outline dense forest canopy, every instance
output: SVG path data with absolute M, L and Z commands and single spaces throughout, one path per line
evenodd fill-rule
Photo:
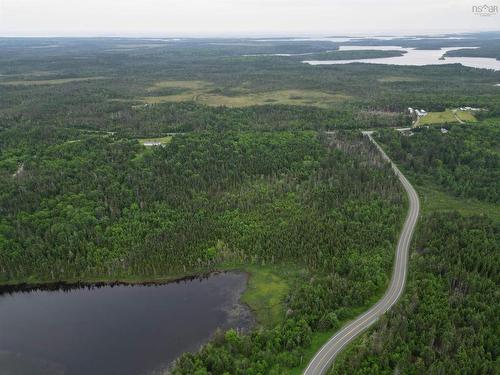
M 138 276 L 147 277 L 215 269 L 225 263 L 267 265 L 292 263 L 304 270 L 288 282 L 294 283 L 286 302 L 287 318 L 274 327 L 257 330 L 248 337 L 229 332 L 194 358 L 188 355 L 179 362 L 178 373 L 192 373 L 192 368 L 210 368 L 213 373 L 240 371 L 244 373 L 270 372 L 279 373 L 301 364 L 301 353 L 309 346 L 312 333 L 335 328 L 386 286 L 390 273 L 394 246 L 404 212 L 401 188 L 391 170 L 368 141 L 358 134 L 329 135 L 312 132 L 201 132 L 176 136 L 164 147 L 146 148 L 135 141 L 92 134 L 77 140 L 68 140 L 24 154 L 23 169 L 14 175 L 4 169 L 1 196 L 0 256 L 3 282 Z M 235 348 L 233 340 L 248 343 Z M 230 344 L 232 356 L 226 356 Z
M 492 216 L 487 213 L 498 213 L 500 209 L 498 194 L 500 190 L 498 184 L 500 174 L 498 135 L 499 123 L 477 126 L 464 125 L 446 126 L 448 134 L 432 128 L 415 131 L 414 136 L 404 136 L 395 132 L 381 132 L 378 138 L 393 159 L 397 161 L 421 190 L 440 189 L 445 194 L 436 195 L 423 194 L 423 198 L 432 201 L 426 207 L 415 238 L 410 264 L 408 286 L 401 302 L 373 329 L 355 342 L 342 356 L 330 374 L 357 373 L 391 374 L 395 372 L 409 374 L 435 373 L 439 374 L 452 373 L 493 374 L 498 372 L 498 337 L 500 228 L 498 215 Z M 477 207 L 470 203 L 475 200 L 482 203 Z M 458 201 L 460 213 L 454 211 Z M 451 209 L 445 209 L 447 200 Z M 451 201 L 447 194 L 454 197 Z
M 350 358 L 340 359 L 336 372 L 393 373 L 457 372 L 493 373 L 498 353 L 495 337 L 498 288 L 498 225 L 494 218 L 431 210 L 439 195 L 441 207 L 470 198 L 476 205 L 467 210 L 477 215 L 476 207 L 488 207 L 491 213 L 499 206 L 499 174 L 500 72 L 454 65 L 421 67 L 360 64 L 313 66 L 301 63 L 304 57 L 342 59 L 396 56 L 396 51 L 338 51 L 340 45 L 400 46 L 409 48 L 480 47 L 451 53 L 498 58 L 499 34 L 486 33 L 459 40 L 442 38 L 401 38 L 396 40 L 354 39 L 348 42 L 238 39 L 171 39 L 155 40 L 116 38 L 60 39 L 0 38 L 0 284 L 176 277 L 225 268 L 266 267 L 273 272 L 284 267 L 283 278 L 289 292 L 278 303 L 279 318 L 245 335 L 235 331 L 221 332 L 198 353 L 182 355 L 172 372 L 176 374 L 279 374 L 300 370 L 307 362 L 312 347 L 362 311 L 384 292 L 390 276 L 395 246 L 405 214 L 406 196 L 390 167 L 358 130 L 377 129 L 379 142 L 421 191 L 434 193 L 424 200 L 425 213 L 416 238 L 407 291 L 402 303 L 350 350 Z M 479 107 L 475 123 L 421 127 L 408 137 L 392 129 L 412 125 L 407 107 L 444 111 L 463 106 Z M 144 147 L 139 140 L 161 138 L 162 146 Z
M 483 201 L 500 204 L 500 127 L 487 125 L 446 125 L 446 134 L 439 128 L 424 128 L 415 130 L 412 136 L 403 135 L 393 131 L 385 131 L 380 133 L 379 139 L 396 159 L 417 178 L 417 182 L 428 180 L 438 184 L 448 191 L 459 197 L 474 198 Z
M 342 127 L 354 128 L 409 125 L 410 119 L 402 114 L 407 107 L 441 110 L 468 105 L 488 109 L 482 116 L 499 116 L 498 88 L 493 85 L 500 82 L 500 72 L 451 65 L 419 67 L 354 64 L 326 66 L 311 66 L 301 63 L 303 56 L 269 56 L 269 54 L 296 54 L 311 53 L 334 54 L 340 43 L 321 41 L 293 42 L 279 39 L 266 41 L 235 39 L 142 40 L 113 38 L 89 39 L 15 39 L 0 39 L 0 130 L 14 126 L 48 126 L 117 132 L 131 136 L 156 136 L 166 132 L 187 131 L 217 127 L 236 129 L 247 128 L 274 129 L 330 129 Z M 485 46 L 498 41 L 485 36 L 460 40 L 447 39 L 397 40 L 404 47 L 435 48 L 460 44 Z M 342 44 L 353 45 L 386 45 L 395 41 L 354 40 Z M 388 51 L 341 51 L 349 59 L 353 53 L 358 57 L 372 57 L 373 53 L 384 53 Z M 210 107 L 194 103 L 208 103 Z M 232 108 L 217 108 L 224 105 Z
M 349 261 L 344 247 L 360 252 L 359 245 L 344 243 L 351 237 L 336 233 L 332 225 L 345 216 L 355 215 L 357 204 L 367 205 L 366 215 L 337 226 L 340 231 L 347 233 L 379 216 L 386 209 L 384 219 L 398 224 L 398 208 L 402 203 L 400 189 L 388 169 L 369 168 L 364 161 L 331 146 L 332 136 L 318 136 L 310 132 L 246 133 L 208 133 L 175 136 L 167 146 L 148 149 L 134 141 L 93 135 L 47 147 L 25 158 L 22 170 L 13 174 L 12 167 L 4 170 L 1 199 L 2 219 L 2 273 L 5 280 L 34 276 L 55 278 L 105 274 L 173 272 L 202 265 L 209 266 L 227 257 L 265 262 L 300 258 L 312 267 L 331 267 L 335 260 L 321 255 L 342 247 L 342 257 Z M 388 226 L 388 232 L 377 230 L 381 238 L 391 239 L 395 232 Z M 211 250 L 221 240 L 225 244 L 224 249 Z M 359 150 L 364 142 L 351 140 Z M 376 158 L 372 149 L 367 158 Z M 371 222 L 383 229 L 385 224 Z M 312 248 L 304 253 L 304 246 Z
M 357 374 L 392 374 L 396 372 L 408 374 L 441 373 L 494 374 L 498 372 L 498 327 L 500 323 L 498 318 L 499 302 L 498 294 L 500 225 L 484 217 L 465 217 L 452 213 L 439 213 L 426 216 L 421 223 L 414 254 L 412 258 L 407 289 L 402 300 L 364 339 L 360 339 L 341 359 L 330 374 L 352 373 Z

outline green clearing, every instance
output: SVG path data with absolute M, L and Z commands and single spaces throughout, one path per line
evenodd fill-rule
M 4 81 L 0 81 L 0 85 L 17 86 L 28 86 L 51 85 L 58 85 L 70 83 L 75 82 L 81 82 L 106 79 L 106 77 L 83 77 L 81 78 L 68 78 L 60 79 L 38 80 L 20 80 Z
M 483 202 L 472 199 L 458 198 L 444 191 L 430 182 L 429 182 L 424 185 L 420 184 L 415 186 L 420 196 L 423 212 L 428 213 L 438 211 L 451 211 L 455 210 L 466 216 L 481 214 L 484 214 L 500 222 L 500 210 L 498 206 L 492 203 Z
M 271 327 L 282 321 L 284 317 L 284 299 L 290 289 L 283 276 L 282 271 L 273 268 L 250 266 L 243 269 L 250 274 L 247 288 L 242 296 L 241 301 L 249 305 L 251 309 L 255 314 L 258 322 L 267 327 Z
M 155 83 L 146 90 L 152 92 L 162 89 L 167 88 L 181 88 L 185 89 L 198 90 L 205 89 L 212 86 L 212 83 L 205 81 L 194 80 L 190 81 L 160 81 Z
M 142 138 L 138 139 L 139 142 L 144 145 L 145 143 L 152 142 L 157 142 L 162 144 L 166 144 L 170 142 L 172 140 L 172 136 L 164 136 L 166 137 L 147 138 Z
M 0 77 L 3 79 L 11 78 L 26 77 L 44 77 L 58 74 L 58 72 L 52 71 L 42 71 L 35 70 L 28 72 L 24 72 L 21 74 L 0 74 Z
M 333 104 L 349 100 L 351 97 L 340 94 L 332 94 L 314 90 L 278 90 L 269 92 L 247 94 L 240 96 L 228 97 L 230 96 L 207 94 L 209 95 L 202 95 L 196 99 L 201 103 L 212 106 L 219 106 L 224 105 L 230 107 L 244 107 L 249 106 L 270 104 L 316 106 L 326 108 Z
M 428 125 L 450 123 L 458 123 L 454 110 L 448 109 L 442 112 L 430 112 L 425 116 L 420 119 L 420 125 Z M 463 111 L 457 110 L 456 115 L 459 119 L 465 122 L 475 122 L 477 121 L 473 114 L 469 111 Z
M 159 81 L 145 90 L 153 95 L 156 91 L 160 93 L 165 89 L 175 89 L 182 92 L 175 92 L 171 95 L 166 95 L 150 96 L 139 98 L 143 103 L 150 104 L 156 104 L 172 102 L 180 102 L 191 101 L 210 106 L 244 107 L 269 104 L 294 105 L 317 106 L 315 107 L 327 108 L 333 104 L 350 100 L 350 96 L 337 93 L 328 93 L 317 90 L 299 89 L 290 89 L 269 91 L 265 92 L 252 93 L 240 88 L 232 91 L 236 94 L 230 96 L 221 94 L 217 89 L 216 91 L 211 83 L 204 81 Z
M 459 119 L 465 122 L 477 122 L 477 120 L 475 116 L 469 111 L 463 111 L 457 110 L 456 114 Z
M 443 112 L 430 112 L 425 116 L 420 119 L 420 125 L 442 124 L 445 123 L 456 123 L 458 122 L 452 110 L 447 110 Z
M 280 90 L 260 93 L 254 93 L 236 96 L 228 96 L 206 92 L 188 91 L 180 94 L 163 96 L 151 96 L 142 98 L 141 101 L 147 104 L 157 104 L 171 102 L 193 101 L 202 104 L 210 106 L 245 107 L 259 105 L 274 104 L 315 106 L 325 108 L 332 104 L 349 100 L 351 97 L 340 94 L 331 94 L 313 90 Z
M 419 79 L 415 77 L 395 76 L 386 76 L 384 77 L 378 78 L 377 81 L 383 83 L 406 82 L 414 82 L 419 81 Z

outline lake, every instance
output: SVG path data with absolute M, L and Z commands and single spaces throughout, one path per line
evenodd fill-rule
M 443 60 L 439 59 L 448 51 L 471 48 L 475 47 L 458 47 L 442 48 L 438 50 L 419 50 L 412 48 L 404 48 L 397 46 L 340 46 L 339 51 L 356 50 L 390 50 L 407 51 L 403 56 L 383 58 L 360 59 L 346 60 L 307 60 L 302 62 L 312 65 L 329 65 L 338 64 L 363 63 L 397 65 L 405 65 L 422 66 L 427 65 L 460 64 L 470 67 L 496 70 L 500 70 L 500 61 L 493 58 L 475 57 L 447 57 Z
M 108 286 L 90 289 L 83 288 L 66 291 L 36 291 L 0 295 L 0 374 L 84 374 L 129 375 L 163 373 L 169 364 L 185 351 L 195 351 L 212 336 L 218 327 L 225 329 L 231 328 L 248 329 L 253 323 L 251 314 L 247 307 L 239 303 L 239 298 L 246 287 L 247 274 L 238 272 L 215 274 L 205 278 L 152 286 Z

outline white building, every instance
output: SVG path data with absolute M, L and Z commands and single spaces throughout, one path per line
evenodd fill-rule
M 162 146 L 164 145 L 160 142 L 154 141 L 146 141 L 148 142 L 144 142 L 143 145 L 147 147 L 158 146 Z

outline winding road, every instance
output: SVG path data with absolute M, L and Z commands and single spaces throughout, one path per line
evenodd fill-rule
M 372 137 L 372 132 L 363 132 L 375 145 L 381 153 L 384 159 L 388 160 L 407 193 L 409 198 L 409 210 L 397 245 L 394 269 L 390 285 L 382 299 L 379 301 L 367 311 L 345 326 L 337 333 L 318 351 L 305 370 L 303 375 L 323 375 L 328 371 L 338 353 L 350 342 L 375 322 L 395 304 L 402 294 L 405 284 L 407 269 L 407 265 L 410 242 L 416 225 L 419 213 L 419 199 L 415 190 L 406 178 Z

